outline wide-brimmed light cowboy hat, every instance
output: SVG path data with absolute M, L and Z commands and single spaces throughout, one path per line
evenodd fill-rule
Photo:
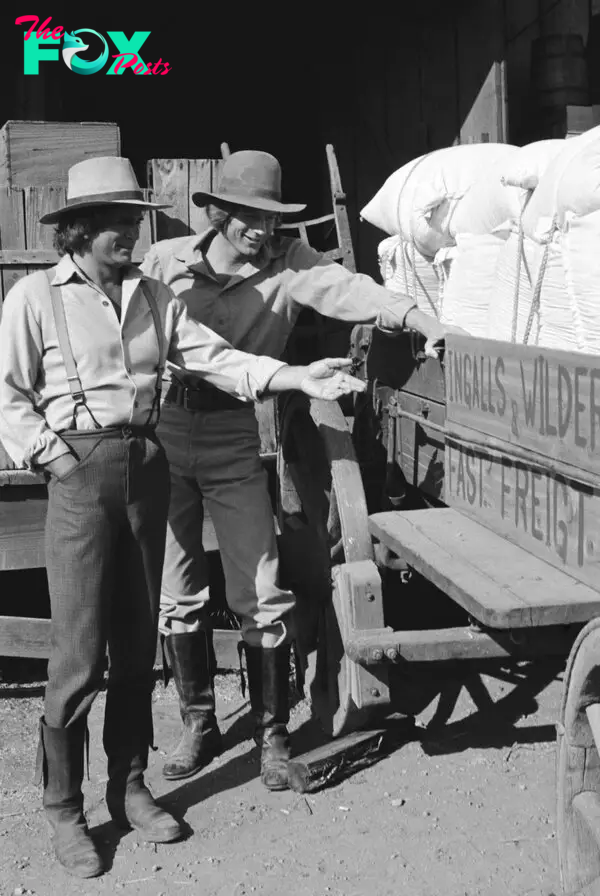
M 288 214 L 299 212 L 306 208 L 306 204 L 285 204 L 281 202 L 281 168 L 276 158 L 266 152 L 245 150 L 232 153 L 224 163 L 218 188 L 216 192 L 203 191 L 192 194 L 192 199 L 195 205 L 202 207 L 214 200 L 220 200 L 237 205 L 261 209 L 267 211 Z
M 120 204 L 137 207 L 141 209 L 161 209 L 171 207 L 167 205 L 146 201 L 129 159 L 118 157 L 93 157 L 80 162 L 71 167 L 68 172 L 68 179 L 66 205 L 41 217 L 39 222 L 45 224 L 55 223 L 64 213 L 79 209 Z

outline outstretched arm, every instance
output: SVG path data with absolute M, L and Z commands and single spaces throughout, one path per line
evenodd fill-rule
M 396 333 L 404 329 L 414 329 L 426 337 L 426 354 L 435 357 L 447 333 L 457 329 L 443 324 L 436 318 L 420 311 L 412 298 L 391 292 L 377 283 L 368 275 L 351 272 L 336 262 L 325 259 L 321 254 L 297 240 L 290 249 L 288 260 L 290 267 L 287 284 L 289 295 L 299 304 L 310 307 L 325 316 L 344 321 L 359 323 L 376 323 L 381 329 Z
M 344 372 L 352 363 L 350 359 L 326 359 L 307 366 L 290 366 L 266 356 L 260 356 L 238 351 L 213 331 L 188 316 L 183 302 L 173 297 L 172 301 L 175 312 L 175 323 L 169 346 L 168 359 L 174 365 L 194 372 L 224 391 L 250 401 L 260 400 L 268 395 L 291 390 L 301 391 L 312 397 L 335 400 L 350 392 L 362 392 L 365 388 L 364 383 Z

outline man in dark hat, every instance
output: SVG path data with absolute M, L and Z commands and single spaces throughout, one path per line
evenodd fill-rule
M 62 258 L 56 267 L 25 276 L 6 295 L 0 327 L 0 437 L 15 462 L 47 473 L 49 494 L 46 535 L 46 562 L 51 602 L 52 646 L 40 733 L 39 772 L 44 784 L 44 807 L 53 830 L 56 857 L 69 872 L 82 877 L 97 876 L 104 866 L 88 831 L 83 813 L 82 783 L 88 712 L 103 683 L 107 644 L 110 658 L 103 737 L 108 760 L 107 807 L 114 821 L 123 828 L 136 828 L 147 841 L 169 842 L 181 836 L 179 823 L 155 803 L 143 780 L 153 736 L 151 701 L 159 600 L 169 497 L 169 475 L 166 455 L 155 431 L 159 415 L 161 382 L 165 362 L 187 369 L 250 406 L 265 393 L 296 389 L 331 400 L 364 386 L 342 371 L 348 362 L 336 358 L 303 368 L 233 350 L 223 338 L 188 317 L 184 304 L 167 286 L 144 275 L 130 263 L 144 209 L 160 206 L 145 201 L 127 158 L 92 158 L 70 168 L 66 206 L 41 218 L 42 223 L 56 223 L 55 245 Z
M 250 697 L 256 720 L 256 740 L 261 749 L 261 779 L 270 790 L 287 787 L 288 735 L 288 674 L 294 594 L 280 587 L 276 536 L 265 471 L 260 461 L 257 422 L 252 409 L 198 380 L 191 371 L 178 371 L 171 379 L 163 408 L 161 435 L 170 462 L 172 486 L 159 626 L 166 639 L 167 651 L 180 701 L 184 735 L 162 771 L 169 780 L 192 776 L 221 750 L 221 739 L 215 716 L 210 625 L 205 613 L 209 595 L 206 560 L 201 543 L 204 502 L 214 524 L 225 574 L 228 605 L 239 616 L 246 649 Z M 422 313 L 409 299 L 395 297 L 366 275 L 353 274 L 296 239 L 273 239 L 281 215 L 301 211 L 305 205 L 281 203 L 281 171 L 278 161 L 266 152 L 245 151 L 233 153 L 224 164 L 218 192 L 194 193 L 193 203 L 205 209 L 211 226 L 201 234 L 158 242 L 149 250 L 141 269 L 170 286 L 185 302 L 189 316 L 206 324 L 241 350 L 281 357 L 300 309 L 307 306 L 326 316 L 348 322 L 376 322 L 389 329 L 413 328 L 427 336 L 427 352 L 434 355 L 445 332 L 437 320 Z

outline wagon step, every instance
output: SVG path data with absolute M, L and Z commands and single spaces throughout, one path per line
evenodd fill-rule
M 583 623 L 600 613 L 600 592 L 592 588 L 452 508 L 444 508 L 376 513 L 369 517 L 369 528 L 372 534 L 415 570 L 447 594 L 481 624 L 496 629 L 517 629 Z
M 345 643 L 345 652 L 350 659 L 364 667 L 387 662 L 430 662 L 503 658 L 531 658 L 537 656 L 568 655 L 581 626 L 550 626 L 534 630 L 484 630 L 470 626 L 427 630 L 395 631 L 388 629 L 357 633 Z

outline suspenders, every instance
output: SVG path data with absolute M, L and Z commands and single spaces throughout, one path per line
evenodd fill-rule
M 94 422 L 96 428 L 102 428 L 87 405 L 87 401 L 77 369 L 70 340 L 62 296 L 61 287 L 52 285 L 52 277 L 51 268 L 45 271 L 48 281 L 53 314 L 56 328 L 59 345 L 67 375 L 67 380 L 74 404 L 71 428 L 76 429 L 76 420 L 77 410 L 80 406 L 85 408 Z M 150 308 L 159 348 L 159 357 L 156 370 L 157 374 L 154 399 L 145 425 L 149 425 L 156 409 L 156 424 L 160 414 L 160 403 L 162 380 L 165 367 L 165 340 L 158 307 L 154 295 L 142 278 L 139 285 Z

